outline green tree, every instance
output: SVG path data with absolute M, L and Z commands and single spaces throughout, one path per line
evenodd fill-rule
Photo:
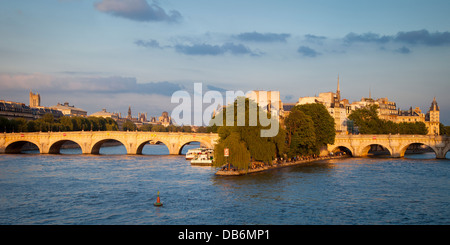
M 197 128 L 196 132 L 199 133 L 208 133 L 208 131 L 207 127 L 201 126 Z
M 192 132 L 192 130 L 191 126 L 188 126 L 186 125 L 181 127 L 181 132 L 188 132 L 188 133 Z
M 413 134 L 426 135 L 428 132 L 428 130 L 424 122 L 416 122 L 412 123 L 406 122 L 402 122 L 398 124 L 399 131 L 398 129 L 398 133 L 401 134 Z
M 165 132 L 182 132 L 182 127 L 173 125 L 164 126 L 162 125 L 160 126 L 164 127 L 157 130 L 163 130 Z
M 45 113 L 47 114 L 44 114 L 43 118 L 44 122 L 50 123 L 50 124 L 54 122 L 55 120 L 53 114 L 49 113 Z
M 218 128 L 220 127 L 215 124 L 211 124 L 206 127 L 207 131 L 207 133 L 218 133 Z
M 142 131 L 143 131 L 147 132 L 152 130 L 152 124 L 145 124 L 139 129 Z
M 28 132 L 28 121 L 26 119 L 22 118 L 15 118 L 17 119 L 13 119 L 17 132 Z
M 64 131 L 74 131 L 74 127 L 72 118 L 65 116 L 64 116 L 59 119 L 59 120 L 61 124 L 63 132 Z
M 383 121 L 385 122 L 381 123 L 383 126 L 382 133 L 387 134 L 397 134 L 399 131 L 399 124 L 392 121 Z
M 27 131 L 30 132 L 35 132 L 39 131 L 39 128 L 36 127 L 36 123 L 33 121 L 29 121 L 27 124 Z
M 336 134 L 335 129 L 335 123 L 333 119 L 324 105 L 317 103 L 312 104 L 298 105 L 293 108 L 293 110 L 300 110 L 306 115 L 310 117 L 314 125 L 314 131 L 316 138 L 316 154 L 320 148 L 329 144 L 334 144 Z
M 0 116 L 0 132 L 9 132 L 9 120 L 5 117 Z
M 10 132 L 8 133 L 14 132 L 18 132 L 19 130 L 19 122 L 17 120 L 13 119 L 10 120 L 6 119 L 7 121 L 5 125 L 6 125 L 6 132 Z
M 260 121 L 261 113 L 265 113 L 264 117 L 269 118 L 269 120 L 279 120 L 275 118 L 271 118 L 270 114 L 266 113 L 262 109 L 258 109 L 256 113 L 256 122 L 251 123 L 249 113 L 251 108 L 259 108 L 255 102 L 244 97 L 238 97 L 233 104 L 228 105 L 222 112 L 212 119 L 212 122 L 222 122 L 223 126 L 218 126 L 219 141 L 215 148 L 215 163 L 217 167 L 225 164 L 224 159 L 222 156 L 223 152 L 221 149 L 230 148 L 230 153 L 233 146 L 228 144 L 236 144 L 236 147 L 245 147 L 233 151 L 229 156 L 232 161 L 239 159 L 245 162 L 231 162 L 235 166 L 239 166 L 240 169 L 247 169 L 250 162 L 247 156 L 254 161 L 260 161 L 270 164 L 274 158 L 283 154 L 285 150 L 285 131 L 280 128 L 278 134 L 274 137 L 261 137 L 261 130 L 267 130 L 274 122 L 265 127 L 261 125 Z M 226 121 L 227 119 L 233 124 L 229 126 Z M 231 158 L 231 154 L 238 154 L 238 155 Z M 246 105 L 243 107 L 240 106 L 238 111 L 238 105 Z M 237 121 L 243 119 L 242 124 Z
M 72 117 L 73 130 L 76 131 L 87 130 L 85 131 L 91 130 L 91 125 L 90 121 L 86 118 L 85 117 L 75 116 L 77 117 Z
M 118 131 L 118 125 L 116 121 L 114 119 L 110 118 L 106 118 L 104 119 L 105 121 L 105 130 L 110 131 Z
M 361 108 L 355 110 L 350 114 L 348 118 L 353 121 L 358 128 L 361 134 L 413 134 L 426 135 L 428 132 L 426 125 L 422 122 L 405 122 L 397 123 L 380 119 L 377 112 L 378 106 L 374 105 Z
M 348 117 L 349 119 L 353 121 L 356 126 L 357 126 L 360 133 L 363 134 L 379 134 L 380 130 L 383 126 L 381 121 L 378 116 L 377 112 L 378 106 L 376 105 L 371 105 L 363 108 L 359 108 L 353 111 L 352 112 Z
M 439 131 L 440 135 L 447 135 L 448 133 L 446 129 L 446 126 L 444 124 L 440 123 L 439 126 Z
M 216 166 L 221 166 L 225 164 L 229 163 L 233 166 L 239 169 L 247 170 L 249 165 L 250 159 L 251 161 L 250 153 L 247 148 L 247 144 L 242 140 L 238 132 L 232 132 L 225 138 L 220 138 L 219 143 L 215 146 L 214 151 L 214 161 Z M 229 155 L 228 160 L 224 155 L 224 151 L 225 147 L 229 149 Z
M 46 121 L 42 118 L 40 118 L 34 121 L 36 124 L 36 129 L 42 132 L 47 132 L 51 130 L 51 123 L 50 123 Z
M 137 127 L 136 126 L 132 121 L 128 120 L 126 120 L 126 122 L 122 125 L 123 131 L 135 131 Z
M 103 130 L 102 125 L 102 121 L 101 119 L 103 118 L 95 117 L 88 117 L 87 120 L 88 120 L 90 125 L 91 125 L 91 130 L 96 131 Z
M 168 132 L 166 131 L 166 127 L 164 127 L 164 126 L 160 124 L 157 124 L 153 126 L 152 129 L 153 132 Z
M 448 136 L 450 136 L 450 126 L 444 126 L 444 133 L 442 133 Z
M 316 136 L 315 132 L 314 123 L 311 118 L 303 112 L 297 109 L 293 109 L 285 120 L 285 124 L 287 136 L 287 142 L 289 149 L 288 153 L 288 157 L 292 157 L 298 155 L 307 155 L 316 154 L 319 152 L 319 148 L 316 142 Z

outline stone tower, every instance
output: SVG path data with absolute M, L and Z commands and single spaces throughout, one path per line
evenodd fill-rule
M 340 93 L 340 85 L 339 76 L 338 74 L 337 83 L 337 89 L 336 93 L 337 103 L 340 103 L 341 98 Z
M 426 116 L 426 122 L 428 129 L 428 134 L 431 135 L 439 135 L 440 133 L 439 127 L 440 125 L 440 110 L 435 97 L 434 97 L 433 101 L 430 107 L 430 109 Z
M 29 103 L 30 107 L 39 107 L 40 105 L 40 97 L 39 93 L 34 94 L 30 89 L 29 98 Z
M 128 112 L 127 119 L 131 120 L 132 119 L 131 106 L 129 106 Z

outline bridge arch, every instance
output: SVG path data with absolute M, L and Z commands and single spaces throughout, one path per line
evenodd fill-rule
M 333 147 L 331 151 L 332 152 L 334 153 L 339 152 L 344 152 L 348 155 L 351 156 L 355 155 L 354 154 L 352 150 L 352 147 L 342 145 L 338 145 L 334 147 Z
M 191 140 L 186 140 L 181 142 L 179 145 L 178 154 L 181 154 L 182 152 L 183 147 L 188 144 L 191 143 L 195 142 L 199 142 L 201 146 L 205 146 L 206 148 L 210 148 L 210 149 L 214 148 L 212 144 L 209 142 L 205 140 L 201 139 L 189 139 Z
M 393 152 L 393 151 L 390 147 L 385 145 L 381 143 L 370 143 L 360 147 L 360 149 L 359 156 L 366 157 L 364 156 L 368 156 L 370 151 L 375 152 L 373 151 L 377 151 L 381 154 L 379 155 L 383 154 L 383 151 L 388 151 L 389 156 L 392 156 Z
M 107 138 L 105 139 L 101 139 L 96 141 L 92 143 L 92 146 L 89 152 L 91 154 L 100 154 L 100 149 L 102 145 L 106 142 L 110 141 L 114 142 L 118 142 L 122 144 L 125 148 L 128 154 L 129 149 L 127 147 L 126 143 L 118 139 L 112 138 Z
M 423 145 L 428 147 L 433 150 L 433 151 L 436 157 L 438 155 L 438 151 L 434 146 L 426 144 L 427 143 L 417 142 L 411 142 L 405 145 L 400 148 L 400 157 L 404 157 L 406 153 L 406 152 L 410 146 L 414 146 Z
M 43 152 L 39 144 L 38 143 L 31 140 L 18 140 L 10 142 L 9 143 L 5 148 L 5 153 L 12 154 L 17 154 L 22 153 L 22 151 L 23 147 L 27 144 L 31 144 L 35 146 L 39 151 L 39 153 L 41 153 Z
M 444 147 L 443 154 L 443 158 L 445 158 L 450 159 L 450 155 L 449 157 L 447 157 L 447 153 L 448 155 L 450 151 L 450 145 L 448 145 L 445 149 Z
M 82 148 L 82 144 L 76 141 L 77 140 L 71 140 L 66 139 L 62 140 L 56 141 L 50 144 L 49 151 L 48 153 L 53 154 L 59 154 L 62 146 L 66 143 L 72 142 L 73 143 L 77 144 L 80 148 L 82 153 L 84 152 Z
M 148 143 L 153 144 L 164 144 L 167 149 L 168 154 L 170 154 L 170 148 L 169 150 L 170 145 L 166 141 L 162 140 L 152 139 L 146 139 L 146 140 L 138 142 L 137 145 L 136 153 L 134 154 L 143 154 L 143 150 L 146 144 L 147 145 Z

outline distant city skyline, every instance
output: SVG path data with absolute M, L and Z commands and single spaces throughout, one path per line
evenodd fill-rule
M 283 103 L 296 102 L 299 98 L 335 90 L 339 74 L 341 96 L 355 102 L 369 95 L 369 89 L 373 98 L 387 97 L 401 109 L 420 107 L 427 112 L 435 96 L 441 110 L 441 122 L 450 126 L 450 68 L 450 17 L 448 13 L 450 2 L 446 0 L 422 1 L 414 0 L 382 1 L 237 1 L 125 0 L 100 0 L 94 1 L 72 0 L 18 1 L 2 1 L 0 12 L 0 99 L 28 103 L 28 93 L 30 89 L 41 94 L 41 104 L 47 106 L 66 102 L 88 111 L 88 115 L 105 108 L 109 111 L 126 113 L 130 105 L 134 114 L 145 112 L 156 116 L 177 106 L 170 103 L 171 94 L 178 90 L 192 91 L 194 82 L 202 82 L 205 90 L 279 90 Z

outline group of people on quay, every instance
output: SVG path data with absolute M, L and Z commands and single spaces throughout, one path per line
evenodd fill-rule
M 338 152 L 334 153 L 332 152 L 327 155 L 323 156 L 316 155 L 316 154 L 304 156 L 299 155 L 289 158 L 277 158 L 273 160 L 272 164 L 270 164 L 262 162 L 253 162 L 249 165 L 249 169 L 252 170 L 267 168 L 281 167 L 285 165 L 292 165 L 302 163 L 322 160 L 326 160 L 338 157 L 347 156 L 346 152 Z M 221 170 L 224 171 L 238 171 L 238 169 L 231 164 L 230 165 L 226 165 L 222 166 Z

